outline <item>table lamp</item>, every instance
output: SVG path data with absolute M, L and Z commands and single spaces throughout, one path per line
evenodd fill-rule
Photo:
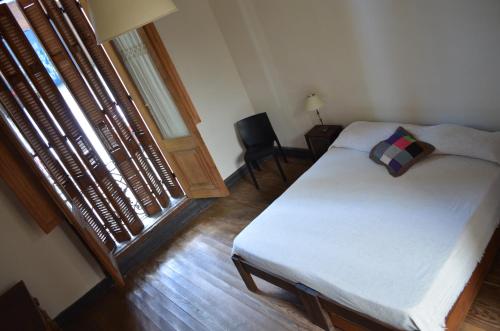
M 311 112 L 315 111 L 317 115 L 322 126 L 324 125 L 324 124 L 320 115 L 319 110 L 319 109 L 323 107 L 325 103 L 323 101 L 317 94 L 313 93 L 309 95 L 308 94 L 306 101 L 306 110 Z

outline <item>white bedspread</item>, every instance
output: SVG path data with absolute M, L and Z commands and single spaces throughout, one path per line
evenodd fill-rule
M 266 270 L 304 284 L 340 303 L 398 328 L 408 330 L 443 330 L 446 316 L 471 275 L 498 223 L 500 195 L 500 166 L 486 161 L 459 156 L 435 155 L 415 165 L 402 177 L 392 178 L 383 167 L 371 162 L 367 153 L 343 148 L 333 148 L 237 236 L 234 242 L 233 253 Z

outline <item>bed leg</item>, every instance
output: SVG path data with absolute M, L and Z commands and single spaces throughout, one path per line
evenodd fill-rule
M 304 307 L 311 322 L 325 330 L 329 330 L 330 331 L 335 329 L 327 312 L 324 310 L 319 301 L 318 295 L 319 293 L 304 285 L 300 283 L 296 284 L 297 294 Z
M 252 292 L 256 292 L 259 290 L 258 289 L 251 275 L 245 268 L 243 263 L 242 262 L 240 257 L 238 256 L 233 255 L 232 258 L 233 262 L 235 265 L 248 290 Z

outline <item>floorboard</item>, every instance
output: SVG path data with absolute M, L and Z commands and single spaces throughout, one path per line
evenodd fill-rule
M 235 236 L 310 166 L 310 162 L 293 158 L 284 167 L 289 180 L 287 184 L 283 183 L 273 162 L 265 162 L 262 166 L 263 170 L 255 173 L 261 186 L 261 191 L 256 191 L 249 178 L 245 178 L 236 184 L 229 197 L 220 199 L 197 217 L 190 227 L 169 244 L 162 247 L 156 255 L 129 273 L 126 278 L 127 286 L 123 289 L 112 289 L 63 326 L 66 331 L 113 330 L 127 331 L 144 330 L 153 331 L 170 330 L 319 330 L 306 319 L 298 301 L 294 296 L 268 283 L 256 280 L 260 291 L 257 295 L 247 291 L 231 261 L 231 245 Z M 495 263 L 466 318 L 461 331 L 487 331 L 500 330 L 500 256 L 496 257 Z

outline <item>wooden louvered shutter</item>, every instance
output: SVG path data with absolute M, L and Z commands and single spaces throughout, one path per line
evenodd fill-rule
M 107 250 L 101 239 L 85 219 L 80 210 L 76 208 L 74 211 L 75 217 L 69 219 L 71 224 L 76 230 L 82 240 L 88 247 L 102 266 L 110 275 L 116 284 L 120 286 L 124 286 L 125 282 L 119 269 L 117 262 L 111 252 Z
M 79 201 L 77 196 L 73 202 L 73 208 L 62 205 L 57 193 L 44 176 L 35 176 L 38 166 L 32 157 L 23 147 L 10 129 L 6 117 L 0 116 L 0 153 L 2 157 L 0 161 L 0 169 L 3 174 L 7 173 L 12 176 L 1 176 L 17 193 L 21 184 L 24 189 L 23 194 L 18 196 L 21 202 L 25 205 L 32 216 L 36 219 L 41 218 L 50 219 L 54 222 L 37 222 L 50 225 L 50 230 L 63 219 L 62 213 L 77 233 L 106 271 L 118 285 L 123 286 L 124 281 L 116 262 L 112 254 L 115 244 L 93 216 L 91 210 Z M 54 206 L 54 201 L 59 201 L 59 206 Z M 48 192 L 48 196 L 41 193 Z
M 74 0 L 61 0 L 63 6 L 73 22 L 77 23 L 75 27 L 83 38 L 83 42 L 96 53 L 91 56 L 104 60 L 100 65 L 110 69 L 105 71 L 107 77 L 111 77 L 109 85 L 113 87 L 121 97 L 119 103 L 132 113 L 141 115 L 172 168 L 188 197 L 196 198 L 217 197 L 227 196 L 229 192 L 196 126 L 201 121 L 181 80 L 153 24 L 149 24 L 137 30 L 146 46 L 165 85 L 173 97 L 176 105 L 189 131 L 189 136 L 177 138 L 167 138 L 162 135 L 133 80 L 129 74 L 125 63 L 112 43 L 105 43 L 104 47 L 127 89 L 117 80 L 112 77 L 119 77 L 111 69 L 111 65 L 103 53 L 101 46 L 96 44 L 96 39 L 91 27 L 83 16 L 79 7 Z M 86 0 L 79 1 L 86 7 Z M 141 131 L 142 120 L 137 130 Z M 51 0 L 42 0 L 45 4 Z M 129 93 L 133 102 L 128 97 Z
M 119 77 L 113 67 L 102 47 L 96 43 L 95 35 L 77 2 L 73 0 L 67 1 L 60 1 L 73 26 L 93 60 L 95 65 L 102 74 L 105 81 L 115 97 L 117 102 L 130 125 L 131 133 L 139 142 L 147 154 L 150 160 L 155 166 L 164 184 L 168 189 L 172 196 L 177 197 L 182 196 L 183 194 L 161 152 L 149 131 L 140 114 L 131 100 Z M 52 0 L 41 0 L 48 13 L 49 17 L 53 20 L 60 31 L 65 31 L 64 25 L 65 20 L 59 9 Z M 72 45 L 66 34 L 62 34 L 67 44 Z
M 132 205 L 96 152 L 52 79 L 38 57 L 6 4 L 0 4 L 0 103 L 0 144 L 2 176 L 24 204 L 35 219 L 44 217 L 50 220 L 48 231 L 64 216 L 117 284 L 123 284 L 123 279 L 113 257 L 117 242 L 124 242 L 131 239 L 130 233 L 137 234 L 142 230 L 143 225 Z M 83 81 L 72 75 L 74 67 L 67 67 L 71 63 L 63 61 L 68 58 L 62 55 L 59 69 L 65 73 L 64 80 L 74 88 Z M 13 148 L 20 154 L 25 163 L 9 173 L 7 167 L 13 167 L 20 159 L 6 152 Z M 81 107 L 88 107 L 91 101 L 82 94 L 77 94 Z M 127 179 L 132 187 L 140 176 L 137 172 Z M 115 163 L 122 165 L 128 160 L 115 158 Z M 104 120 L 103 116 L 89 113 L 99 120 Z M 113 133 L 106 132 L 108 140 L 113 139 Z M 13 175 L 19 171 L 24 171 L 15 178 L 6 176 Z M 100 131 L 102 141 L 105 137 L 105 130 Z M 44 188 L 49 194 L 42 197 Z M 30 183 L 33 177 L 38 180 Z M 115 149 L 120 147 L 116 141 Z M 111 154 L 114 149 L 107 149 Z M 140 197 L 140 191 L 135 194 Z
M 141 217 L 156 215 L 169 206 L 171 198 L 224 196 L 228 191 L 196 127 L 200 120 L 153 26 L 139 29 L 139 33 L 149 48 L 155 64 L 149 66 L 159 71 L 166 87 L 170 91 L 189 132 L 188 136 L 164 140 L 160 133 L 115 49 L 97 45 L 93 31 L 78 1 L 72 0 L 18 0 L 0 6 L 0 152 L 5 152 L 14 145 L 42 185 L 28 185 L 30 174 L 18 178 L 28 188 L 18 187 L 17 193 L 22 193 L 21 200 L 30 208 L 37 208 L 29 200 L 29 192 L 46 190 L 50 195 L 36 199 L 51 220 L 47 226 L 47 231 L 57 223 L 62 213 L 108 272 L 121 285 L 123 281 L 113 257 L 120 243 L 128 242 L 145 228 Z M 10 158 L 0 161 L 0 170 L 13 165 L 15 160 Z M 36 219 L 41 211 L 30 210 Z M 60 209 L 49 212 L 55 205 Z M 6 141 L 15 141 L 9 146 Z M 177 176 L 170 170 L 171 165 Z
M 133 138 L 118 113 L 117 105 L 113 103 L 89 62 L 80 49 L 74 50 L 85 73 L 98 92 L 99 101 L 105 105 L 105 112 L 103 112 L 94 98 L 90 89 L 76 67 L 50 23 L 38 1 L 30 0 L 19 0 L 25 14 L 31 25 L 58 69 L 62 77 L 89 120 L 100 135 L 106 148 L 146 212 L 150 215 L 158 213 L 161 209 L 154 196 L 155 193 L 163 208 L 168 206 L 169 198 L 154 175 L 152 170 L 148 163 L 141 159 L 142 153 L 137 143 Z M 70 33 L 66 22 L 60 21 L 68 40 L 77 49 L 78 45 Z M 143 172 L 148 174 L 145 181 L 136 168 L 137 164 Z M 115 133 L 112 120 L 117 127 L 122 129 L 123 135 L 119 137 L 120 130 Z M 127 153 L 125 145 L 131 149 L 131 158 Z M 148 188 L 148 184 L 154 189 L 154 193 Z
M 47 234 L 65 219 L 58 207 L 47 193 L 46 186 L 42 185 L 43 176 L 37 176 L 21 157 L 18 150 L 11 140 L 6 136 L 5 131 L 8 129 L 4 120 L 0 120 L 0 176 L 4 181 L 13 191 L 32 217 L 42 229 Z
M 93 227 L 103 243 L 111 250 L 115 248 L 114 242 L 104 229 L 99 221 L 94 217 L 90 207 L 86 203 L 82 193 L 78 190 L 73 182 L 67 175 L 50 151 L 49 147 L 44 143 L 43 139 L 30 122 L 29 118 L 16 102 L 5 84 L 0 81 L 0 101 L 32 148 L 51 176 L 81 211 L 82 214 L 86 216 L 87 220 Z M 110 222 L 115 222 L 112 218 L 108 221 L 108 217 L 112 217 L 112 213 L 107 208 L 100 195 L 95 193 L 99 191 L 94 185 L 90 184 L 91 180 L 85 175 L 75 177 L 80 183 L 89 183 L 88 187 L 82 186 L 90 201 L 97 203 L 102 207 L 97 209 L 103 220 Z M 111 228 L 113 234 L 117 240 L 127 240 L 128 236 L 121 226 L 117 228 L 112 224 Z M 65 144 L 58 141 L 58 144 L 52 144 L 59 152 L 58 146 L 64 148 Z M 7 132 L 7 126 L 5 123 L 3 132 Z M 70 161 L 75 162 L 72 158 Z
M 124 241 L 131 238 L 121 223 L 126 224 L 131 233 L 137 234 L 142 230 L 143 225 L 125 196 L 100 159 L 86 136 L 82 131 L 77 121 L 57 88 L 6 5 L 0 5 L 0 32 L 19 62 L 25 69 L 26 75 L 30 78 L 29 82 L 4 44 L 0 44 L 0 68 L 5 78 L 25 107 L 31 117 L 43 131 L 51 146 L 64 161 L 66 167 L 85 190 L 94 207 L 100 211 L 102 216 L 108 223 L 109 228 L 113 230 L 117 240 Z M 15 103 L 11 101 L 12 107 L 4 106 L 12 115 L 16 110 Z M 54 124 L 53 116 L 67 135 L 62 134 L 60 129 Z M 43 104 L 30 83 L 34 85 L 44 102 Z M 110 202 L 116 212 L 111 211 L 106 201 Z M 50 113 L 46 110 L 45 105 L 50 109 Z M 94 178 L 88 177 L 90 172 Z
M 178 138 L 169 138 L 162 136 L 149 111 L 145 108 L 142 113 L 145 118 L 149 118 L 150 127 L 160 145 L 167 156 L 179 180 L 183 184 L 188 196 L 195 198 L 220 197 L 230 195 L 228 190 L 196 126 L 201 121 L 188 94 L 163 43 L 153 23 L 137 29 L 165 85 L 171 94 L 180 113 L 189 131 L 189 136 Z

